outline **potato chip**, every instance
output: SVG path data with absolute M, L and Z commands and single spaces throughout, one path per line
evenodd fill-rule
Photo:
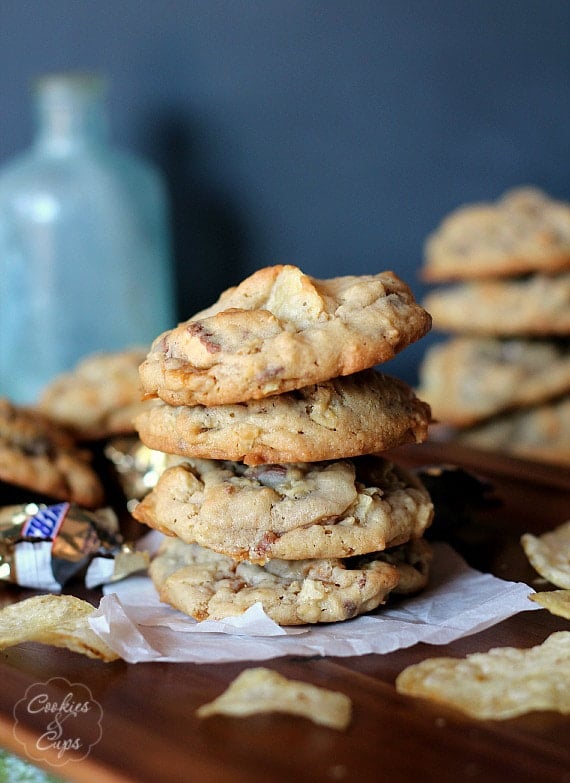
M 32 597 L 7 606 L 0 611 L 0 650 L 25 642 L 36 642 L 61 647 L 108 662 L 120 657 L 90 629 L 88 618 L 94 611 L 94 607 L 89 603 L 73 596 L 65 594 L 47 594 Z
M 549 710 L 566 714 L 570 713 L 570 632 L 561 631 L 551 634 L 543 644 L 529 649 L 519 649 L 511 647 L 496 648 L 484 653 L 475 653 L 463 659 L 445 658 L 428 659 L 404 669 L 396 679 L 396 688 L 400 693 L 432 700 L 460 710 L 477 719 L 503 720 L 532 711 Z
M 559 588 L 570 589 L 570 520 L 554 529 L 538 537 L 528 533 L 521 536 L 521 543 L 529 561 L 537 572 Z
M 196 714 L 202 718 L 217 714 L 242 717 L 262 713 L 280 712 L 305 717 L 318 724 L 339 730 L 346 730 L 351 720 L 352 704 L 350 698 L 344 694 L 300 681 L 288 679 L 276 672 L 266 668 L 259 667 L 245 670 L 232 682 L 226 691 L 213 701 L 199 708 Z
M 532 594 L 528 597 L 532 600 L 541 605 L 555 615 L 570 619 L 570 590 L 555 590 L 553 591 L 541 592 Z

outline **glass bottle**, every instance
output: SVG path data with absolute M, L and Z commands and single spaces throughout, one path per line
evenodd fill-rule
M 97 351 L 110 351 L 146 344 L 174 322 L 167 198 L 160 174 L 149 164 L 108 144 L 104 81 L 95 74 L 46 75 L 38 80 L 34 93 L 38 131 L 30 149 L 0 169 L 0 394 L 22 404 L 36 401 L 43 386 L 57 374 L 73 367 L 82 356 Z

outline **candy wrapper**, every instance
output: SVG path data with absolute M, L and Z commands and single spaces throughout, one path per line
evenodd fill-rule
M 84 570 L 86 587 L 91 588 L 121 579 L 148 566 L 148 554 L 123 541 L 118 529 L 118 521 L 111 508 L 90 512 L 68 502 L 51 505 L 31 503 L 0 508 L 0 580 L 14 583 L 29 588 L 59 592 L 64 584 Z
M 110 440 L 105 448 L 105 455 L 115 469 L 119 483 L 127 499 L 127 506 L 129 510 L 155 486 L 159 477 L 168 464 L 169 456 L 165 453 L 148 448 L 137 437 L 123 437 Z

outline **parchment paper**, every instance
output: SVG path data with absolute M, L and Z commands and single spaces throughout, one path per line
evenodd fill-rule
M 541 608 L 527 597 L 535 591 L 525 584 L 505 581 L 471 569 L 451 547 L 436 542 L 429 587 L 419 595 L 380 608 L 371 614 L 340 623 L 283 628 L 266 616 L 260 604 L 254 606 L 241 616 L 223 621 L 206 620 L 199 623 L 160 602 L 151 580 L 145 576 L 135 576 L 106 587 L 100 605 L 90 620 L 94 631 L 128 662 L 158 661 L 206 663 L 259 660 L 289 655 L 304 656 L 348 656 L 390 652 L 422 642 L 433 644 L 445 644 L 461 637 L 476 633 L 522 611 L 531 611 Z M 156 539 L 148 543 L 151 550 L 156 546 Z

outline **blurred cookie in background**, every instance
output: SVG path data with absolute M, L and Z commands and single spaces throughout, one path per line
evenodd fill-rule
M 78 448 L 72 435 L 60 425 L 34 410 L 15 404 L 4 398 L 0 398 L 0 481 L 6 485 L 3 497 L 5 503 L 18 502 L 18 493 L 24 502 L 45 498 L 73 502 L 90 509 L 97 508 L 103 504 L 105 497 L 103 485 L 91 462 L 91 453 L 87 450 Z
M 552 199 L 537 187 L 514 187 L 495 202 L 470 204 L 459 207 L 444 219 L 440 225 L 426 240 L 422 278 L 428 282 L 476 279 L 488 277 L 509 277 L 539 272 L 550 274 L 570 269 L 570 204 Z
M 520 339 L 478 338 L 459 336 L 430 347 L 426 353 L 421 368 L 418 394 L 431 405 L 434 418 L 454 426 L 469 426 L 504 411 L 537 404 L 570 392 L 570 345 L 563 341 Z
M 133 418 L 145 408 L 138 375 L 139 366 L 146 357 L 147 348 L 138 347 L 118 352 L 90 354 L 81 360 L 72 371 L 56 377 L 43 391 L 36 407 L 52 419 L 64 425 L 73 432 L 78 440 L 86 441 L 103 439 L 116 435 L 122 435 L 134 432 Z
M 570 463 L 570 441 L 568 429 L 568 403 L 570 371 L 570 204 L 552 199 L 537 188 L 514 188 L 493 204 L 466 205 L 452 213 L 426 241 L 422 278 L 440 284 L 426 295 L 423 304 L 433 318 L 433 329 L 450 334 L 426 352 L 420 365 L 418 394 L 431 405 L 436 425 L 431 436 L 456 440 L 476 447 L 564 465 Z

